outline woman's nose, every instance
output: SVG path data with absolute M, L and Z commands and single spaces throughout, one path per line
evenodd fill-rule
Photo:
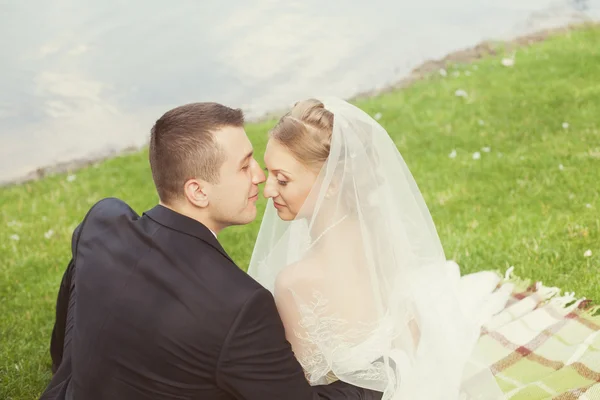
M 263 190 L 263 194 L 265 198 L 273 198 L 277 197 L 278 194 L 276 190 L 274 185 L 270 179 L 267 179 Z

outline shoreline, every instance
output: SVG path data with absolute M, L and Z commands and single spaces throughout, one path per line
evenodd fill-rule
M 561 27 L 546 29 L 516 37 L 510 40 L 487 40 L 468 48 L 461 49 L 451 52 L 441 59 L 433 59 L 424 62 L 410 71 L 406 77 L 377 89 L 361 92 L 354 95 L 346 100 L 355 101 L 379 95 L 408 87 L 417 81 L 421 80 L 435 73 L 453 63 L 461 63 L 465 64 L 474 62 L 488 56 L 494 56 L 498 54 L 498 48 L 504 46 L 507 50 L 522 48 L 541 42 L 553 36 L 567 33 L 575 29 L 600 25 L 594 22 L 585 22 L 581 23 L 569 24 Z M 48 176 L 71 172 L 100 163 L 106 160 L 142 151 L 147 145 L 129 147 L 112 150 L 93 156 L 87 156 L 38 168 L 20 177 L 0 182 L 0 188 L 4 188 L 38 180 Z M 278 118 L 285 113 L 287 109 L 269 111 L 263 115 L 252 120 L 248 120 L 247 123 L 259 123 Z

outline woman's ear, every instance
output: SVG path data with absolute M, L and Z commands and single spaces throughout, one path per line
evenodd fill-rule
M 198 207 L 203 208 L 207 207 L 209 203 L 210 184 L 204 181 L 196 179 L 189 179 L 184 185 L 184 194 L 188 202 Z
M 335 197 L 338 194 L 339 190 L 339 184 L 336 182 L 332 180 L 332 182 L 330 183 L 326 193 L 325 196 L 327 199 Z

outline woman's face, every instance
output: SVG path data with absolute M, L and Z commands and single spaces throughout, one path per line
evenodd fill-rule
M 289 150 L 278 141 L 274 139 L 269 139 L 264 156 L 264 161 L 268 175 L 264 189 L 264 197 L 272 199 L 275 207 L 280 218 L 285 221 L 290 221 L 295 219 L 306 201 L 319 175 L 296 159 Z

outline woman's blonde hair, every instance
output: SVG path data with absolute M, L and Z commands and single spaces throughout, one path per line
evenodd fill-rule
M 282 117 L 274 128 L 270 132 L 270 137 L 276 140 L 288 149 L 296 159 L 315 171 L 319 170 L 328 158 L 330 151 L 331 138 L 333 129 L 334 115 L 324 107 L 323 103 L 315 99 L 309 99 L 296 103 L 294 106 L 287 114 Z

